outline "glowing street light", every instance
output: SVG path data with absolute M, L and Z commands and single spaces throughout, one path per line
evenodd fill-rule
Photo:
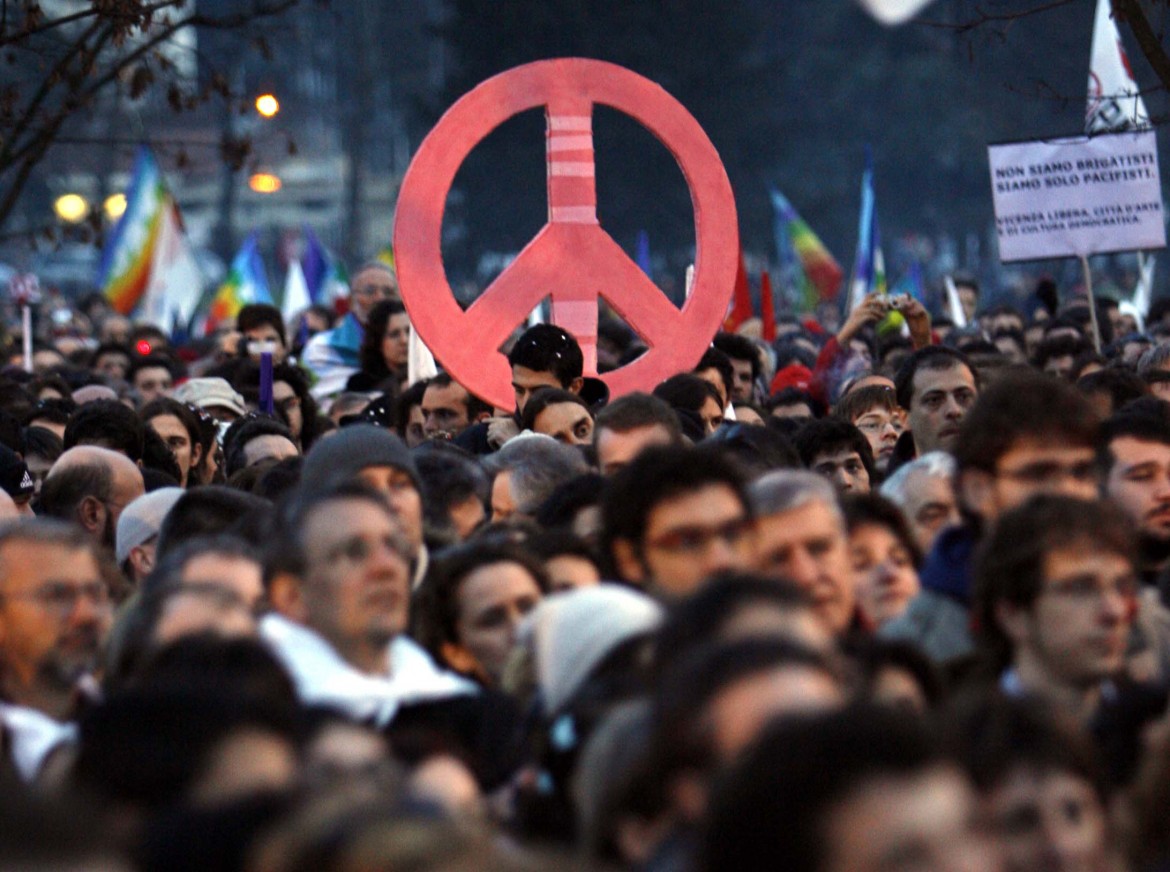
M 54 211 L 60 219 L 68 223 L 78 223 L 86 218 L 90 209 L 89 203 L 81 195 L 74 193 L 69 193 L 59 196 L 54 202 Z
M 273 94 L 267 93 L 257 97 L 255 101 L 255 107 L 257 112 L 262 116 L 266 118 L 270 118 L 276 115 L 280 110 L 280 104 L 277 98 Z
M 103 208 L 108 220 L 115 221 L 122 216 L 125 211 L 127 205 L 126 196 L 122 193 L 116 193 L 109 196 L 104 200 Z
M 259 172 L 253 174 L 249 179 L 249 186 L 252 191 L 263 194 L 275 193 L 281 189 L 282 183 L 279 177 L 271 173 Z

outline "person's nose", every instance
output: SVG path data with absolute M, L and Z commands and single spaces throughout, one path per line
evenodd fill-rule
M 817 563 L 805 548 L 799 547 L 793 550 L 783 569 L 783 573 L 791 579 L 797 585 L 806 590 L 811 590 L 817 581 L 819 570 Z

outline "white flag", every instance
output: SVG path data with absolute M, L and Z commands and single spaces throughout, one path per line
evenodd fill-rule
M 294 325 L 298 316 L 312 304 L 304 272 L 299 260 L 292 259 L 286 277 L 282 302 L 282 317 L 286 325 Z
M 952 276 L 948 275 L 945 278 L 945 286 L 948 314 L 956 329 L 965 329 L 968 325 L 964 309 Z
M 411 325 L 408 344 L 408 386 L 427 379 L 433 378 L 438 372 L 437 365 L 432 353 Z
M 156 244 L 153 252 L 149 279 L 144 292 L 140 318 L 170 333 L 177 322 L 184 330 L 188 327 L 202 296 L 204 279 L 182 225 L 177 206 L 168 194 L 164 200 Z
M 1092 41 L 1085 129 L 1090 134 L 1149 128 L 1149 116 L 1135 81 L 1115 22 L 1111 16 L 1111 0 L 1098 0 Z

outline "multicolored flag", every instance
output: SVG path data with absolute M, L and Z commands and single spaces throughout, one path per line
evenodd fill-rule
M 858 244 L 851 283 L 848 311 L 852 311 L 868 294 L 875 292 L 883 293 L 887 291 L 884 258 L 881 247 L 874 192 L 872 150 L 866 145 L 865 154 L 865 167 L 862 181 Z
M 254 230 L 248 236 L 233 260 L 227 277 L 212 301 L 204 332 L 210 333 L 221 323 L 235 317 L 243 306 L 252 303 L 274 303 L 269 290 L 264 266 L 257 248 L 257 235 Z
M 1092 41 L 1085 128 L 1087 134 L 1146 129 L 1150 126 L 1149 116 L 1134 78 L 1116 23 L 1113 18 L 1110 0 L 1098 0 Z
M 116 312 L 155 324 L 168 332 L 177 321 L 185 325 L 194 313 L 202 292 L 203 277 L 185 233 L 177 204 L 167 188 L 157 161 L 148 147 L 141 145 L 136 156 L 131 183 L 126 195 L 126 208 L 114 229 L 102 254 L 98 283 Z
M 796 280 L 799 289 L 803 311 L 811 312 L 819 302 L 836 300 L 844 277 L 842 268 L 791 204 L 779 191 L 772 189 L 770 194 L 774 212 L 774 230 L 779 257 L 782 263 L 794 259 L 799 268 Z

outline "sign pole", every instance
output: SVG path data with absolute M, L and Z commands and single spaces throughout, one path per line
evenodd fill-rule
M 1101 339 L 1096 307 L 1093 292 L 1090 264 L 1086 255 L 1079 255 L 1082 266 L 1088 298 L 1093 343 L 1095 352 L 1101 354 Z
M 32 317 L 31 306 L 26 302 L 21 305 L 23 363 L 24 369 L 28 372 L 33 372 L 33 348 L 32 325 Z
M 273 355 L 272 351 L 263 351 L 260 356 L 259 410 L 266 415 L 275 415 L 273 388 L 274 376 Z

